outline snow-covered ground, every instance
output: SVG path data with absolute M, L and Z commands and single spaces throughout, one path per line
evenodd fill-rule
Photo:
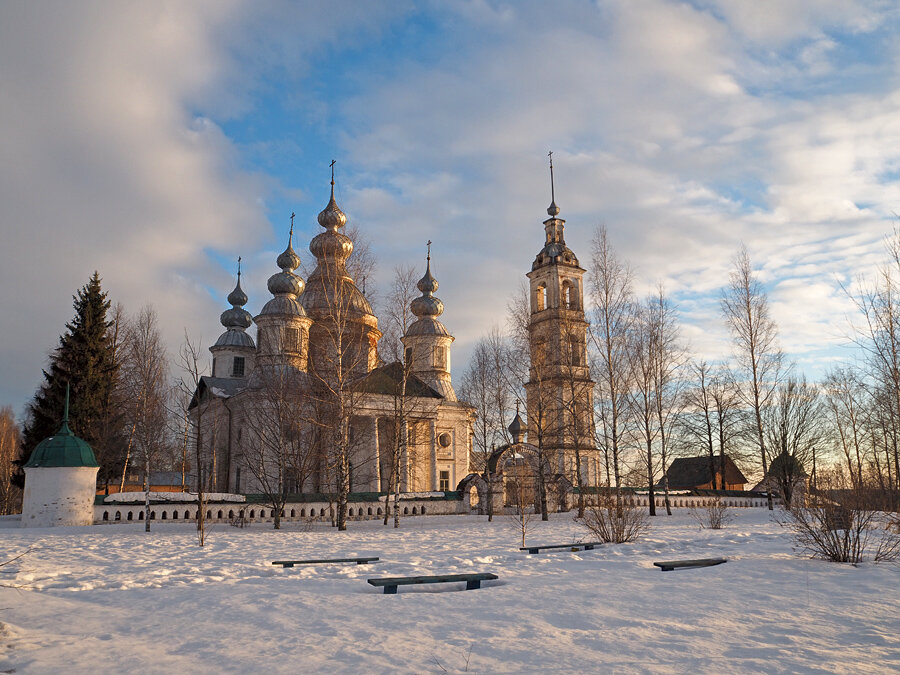
M 699 530 L 685 510 L 654 520 L 650 534 L 641 542 L 574 553 L 569 550 L 531 555 L 520 553 L 514 524 L 502 517 L 422 517 L 405 519 L 398 531 L 375 522 L 353 523 L 345 534 L 322 525 L 274 531 L 261 525 L 245 529 L 216 525 L 201 549 L 190 525 L 157 523 L 148 535 L 141 524 L 30 530 L 0 528 L 1 560 L 31 548 L 30 554 L 0 569 L 0 583 L 24 586 L 30 590 L 0 588 L 0 671 L 21 673 L 170 672 L 402 672 L 572 672 L 755 673 L 802 672 L 879 673 L 900 671 L 900 568 L 868 564 L 856 567 L 812 560 L 793 552 L 789 533 L 773 522 L 765 509 L 735 510 L 736 521 L 722 531 Z M 404 587 L 393 597 L 365 583 L 369 577 L 491 571 L 500 577 L 471 592 L 456 584 Z M 533 522 L 527 543 L 565 543 L 585 536 L 569 514 L 556 514 L 549 523 Z M 284 569 L 270 565 L 272 560 L 379 555 L 376 565 L 319 565 Z M 663 573 L 651 565 L 654 560 L 727 556 L 727 565 Z

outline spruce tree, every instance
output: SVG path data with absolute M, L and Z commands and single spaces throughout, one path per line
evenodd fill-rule
M 120 469 L 121 439 L 121 417 L 115 404 L 115 398 L 118 370 L 113 324 L 108 318 L 110 303 L 102 289 L 99 274 L 95 271 L 89 281 L 73 296 L 75 316 L 60 339 L 59 345 L 49 356 L 49 369 L 43 371 L 44 380 L 28 407 L 26 424 L 23 433 L 23 458 L 21 464 L 26 463 L 36 445 L 58 431 L 63 413 L 66 385 L 71 387 L 69 425 L 73 432 L 90 444 L 101 467 L 97 480 L 103 484 Z M 24 483 L 24 473 L 20 471 L 16 482 Z

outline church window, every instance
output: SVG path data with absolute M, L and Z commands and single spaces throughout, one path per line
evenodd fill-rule
M 450 474 L 449 470 L 443 470 L 439 472 L 439 490 L 445 492 L 450 490 Z
M 300 352 L 300 329 L 289 327 L 285 329 L 285 351 L 292 352 Z
M 433 357 L 434 367 L 438 369 L 446 369 L 447 366 L 446 361 L 446 347 L 440 346 L 434 346 Z
M 245 373 L 245 357 L 234 357 L 233 364 L 232 377 L 243 377 Z
M 413 350 L 410 346 L 405 349 L 405 365 L 410 365 L 412 361 L 413 354 Z
M 546 286 L 541 285 L 536 288 L 534 303 L 534 311 L 536 312 L 543 311 L 546 307 Z
M 572 282 L 573 281 L 565 280 L 562 287 L 565 307 L 571 310 L 578 310 L 579 306 L 577 285 Z
M 215 378 L 216 375 L 216 367 L 217 361 L 216 357 L 213 358 L 212 367 L 212 373 Z

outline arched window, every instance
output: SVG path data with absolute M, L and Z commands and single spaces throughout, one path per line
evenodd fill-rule
M 155 520 L 156 518 L 156 516 L 155 511 L 151 511 L 150 514 L 150 520 Z
M 133 514 L 130 510 L 127 514 L 127 520 L 129 521 L 133 520 Z
M 570 280 L 564 280 L 562 283 L 562 293 L 564 306 L 571 310 L 577 310 L 580 308 L 580 304 L 577 283 Z
M 234 517 L 234 513 L 233 510 L 229 510 L 228 514 L 228 518 L 231 519 L 235 518 Z
M 304 517 L 306 516 L 305 509 L 301 509 L 300 512 L 300 517 Z
M 367 515 L 371 516 L 372 514 L 373 516 L 373 512 L 371 507 L 368 507 L 367 511 Z
M 115 521 L 120 521 L 121 519 L 121 512 L 117 511 L 115 515 Z
M 140 511 L 138 515 L 138 520 L 140 521 L 144 520 L 144 511 Z
M 291 509 L 290 513 L 290 517 L 292 518 L 296 517 L 296 511 L 295 509 Z
M 377 509 L 377 515 L 383 515 L 382 509 L 380 507 L 378 508 Z
M 423 516 L 426 512 L 425 506 L 422 506 L 420 512 Z
M 167 518 L 167 512 L 163 511 L 161 514 L 161 518 L 162 520 L 166 520 Z
M 109 513 L 106 511 L 103 512 L 102 520 L 104 521 L 108 521 L 109 519 Z
M 542 284 L 535 288 L 534 308 L 535 312 L 543 311 L 547 306 L 546 287 Z
M 354 513 L 353 509 L 351 507 L 349 510 L 349 516 L 352 517 L 353 517 Z
M 223 517 L 223 511 L 221 510 L 219 510 L 217 515 L 218 519 L 224 518 Z

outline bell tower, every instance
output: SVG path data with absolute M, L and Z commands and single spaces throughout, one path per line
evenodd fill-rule
M 593 404 L 593 386 L 587 361 L 586 340 L 588 324 L 585 317 L 583 301 L 583 277 L 585 272 L 574 253 L 566 245 L 564 238 L 565 220 L 559 218 L 560 209 L 555 202 L 552 157 L 550 152 L 551 203 L 547 211 L 549 218 L 543 222 L 545 233 L 545 244 L 536 257 L 529 273 L 530 301 L 529 335 L 530 355 L 529 380 L 526 384 L 527 434 L 529 443 L 541 447 L 552 465 L 575 482 L 577 454 L 580 458 L 583 484 L 595 484 L 597 450 L 594 445 Z

